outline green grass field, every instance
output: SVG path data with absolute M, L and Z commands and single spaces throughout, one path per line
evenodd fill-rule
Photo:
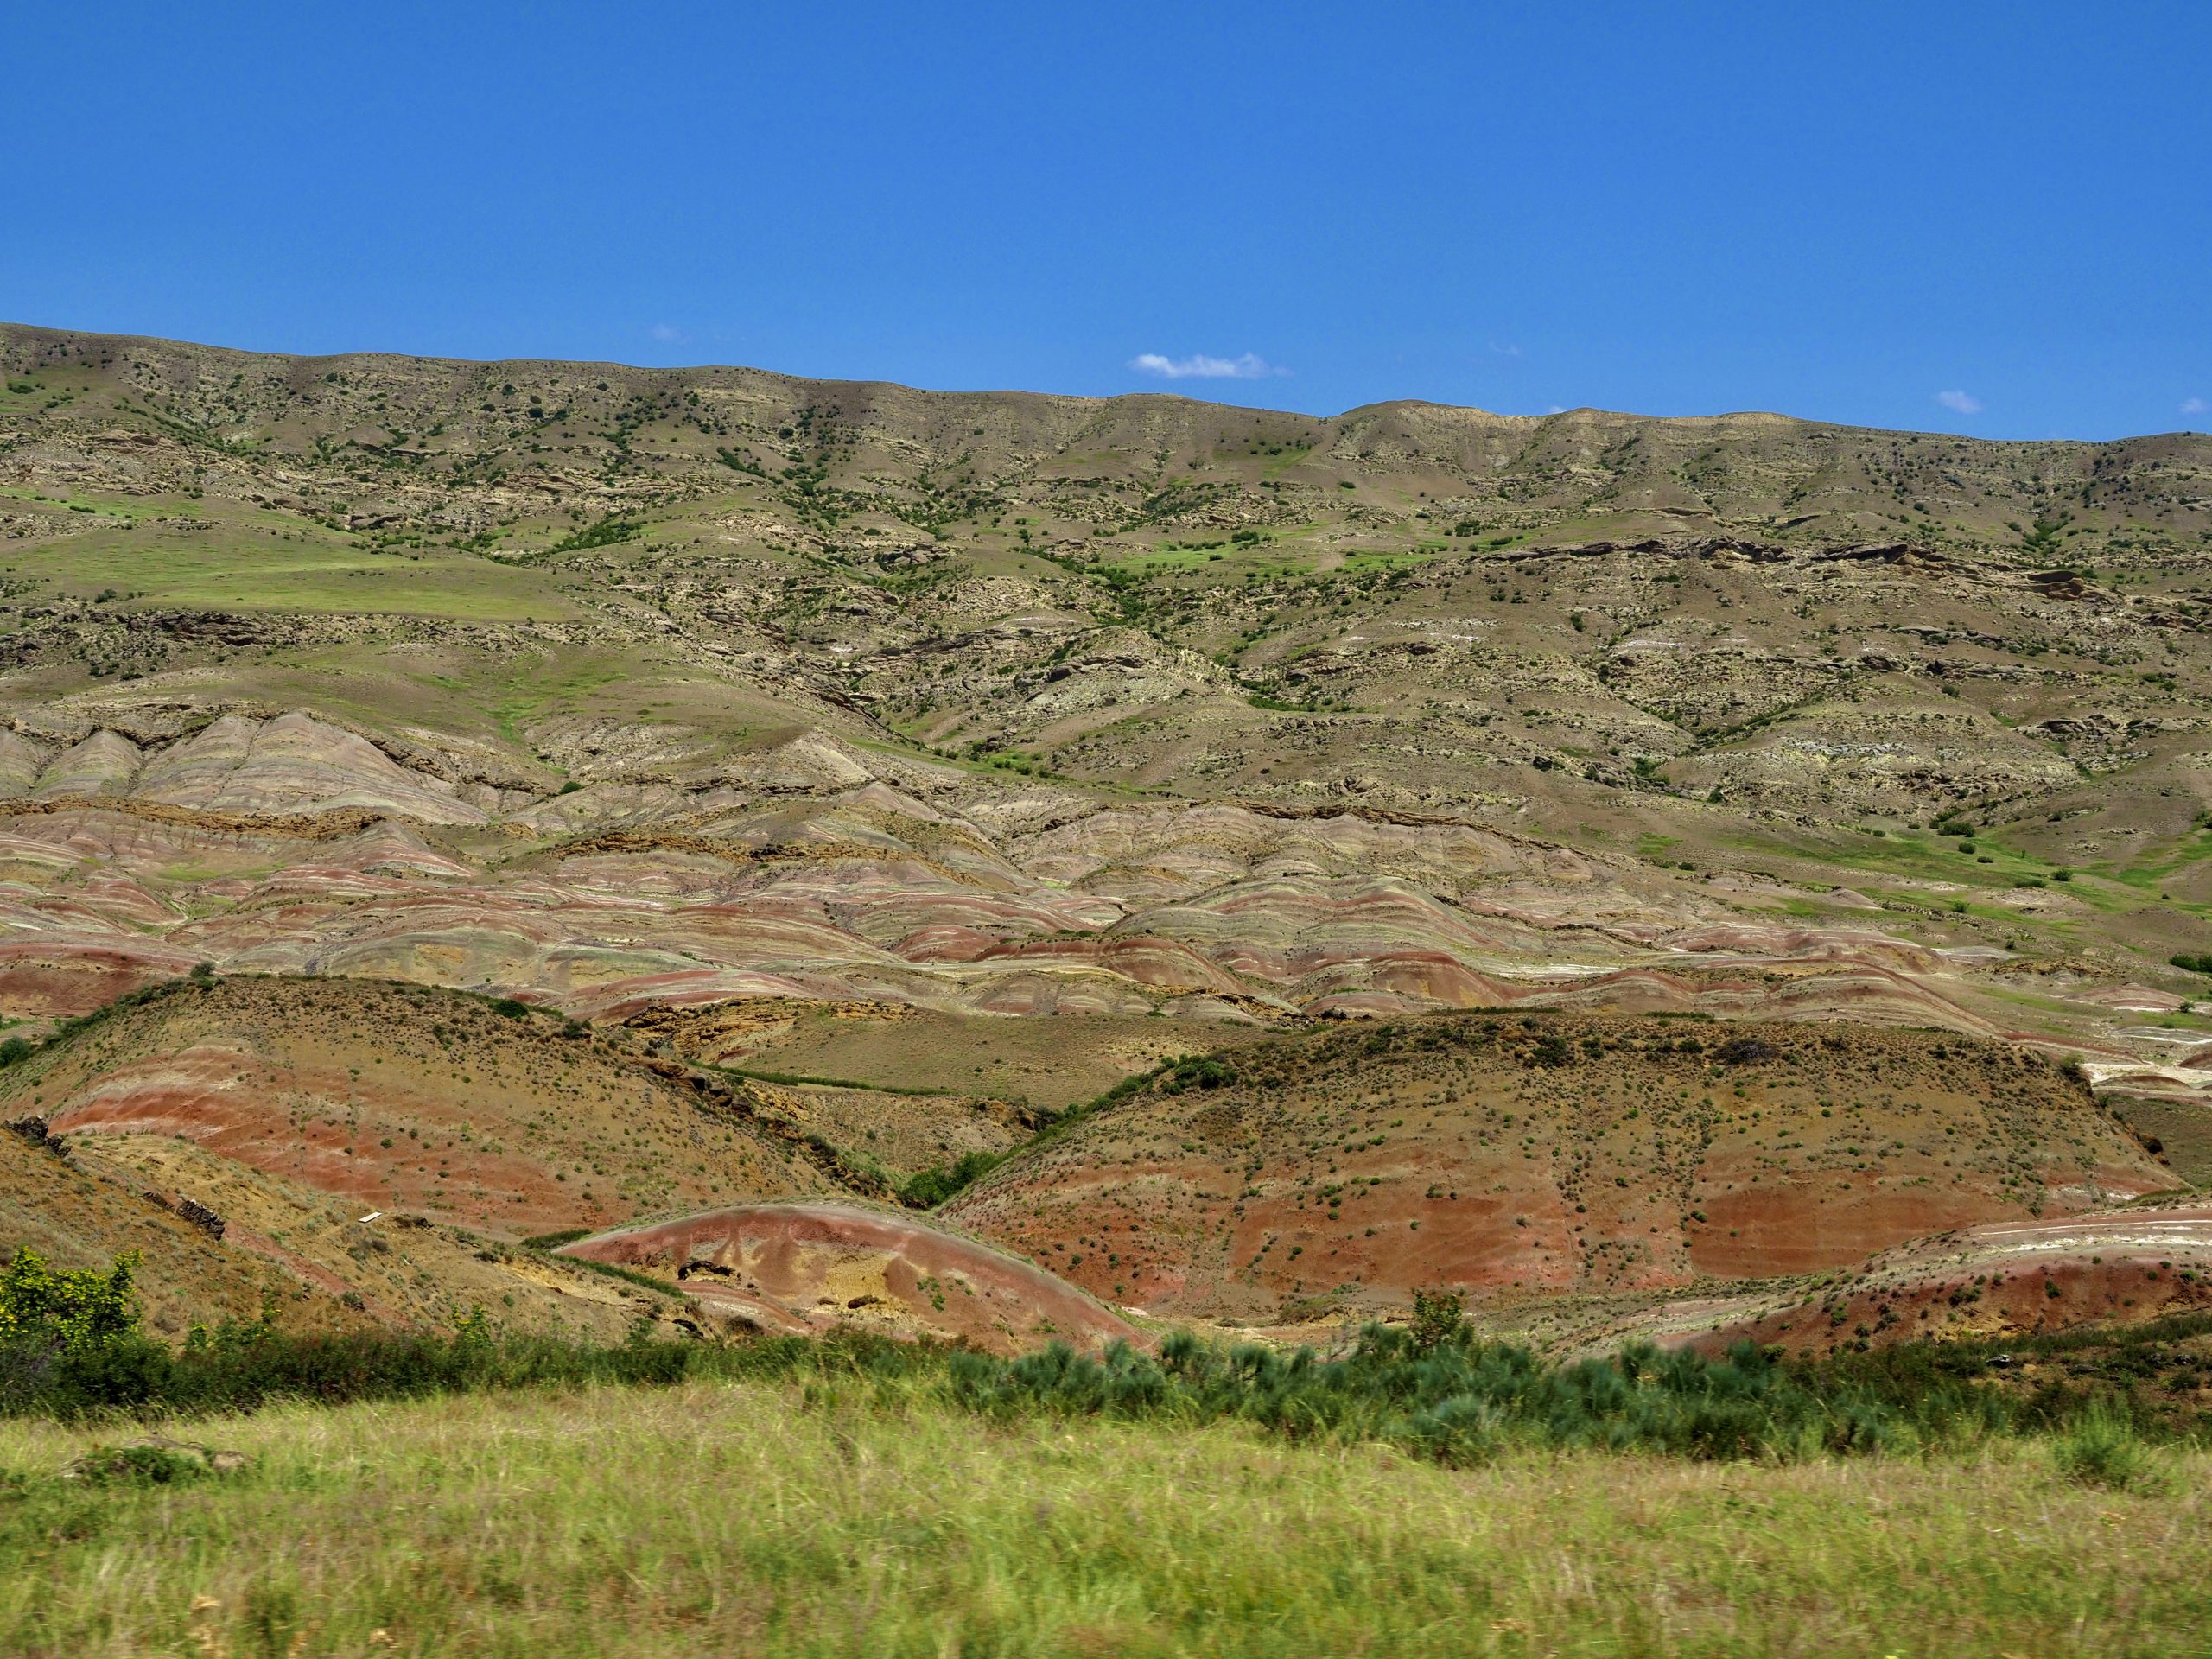
M 505 622 L 569 617 L 575 609 L 560 574 L 508 565 L 442 548 L 371 550 L 283 520 L 286 530 L 301 530 L 297 539 L 283 539 L 272 529 L 237 525 L 203 539 L 188 539 L 149 527 L 126 533 L 97 533 L 40 549 L 35 574 L 65 589 L 82 592 L 111 589 L 136 595 L 141 605 L 277 612 L 370 613 Z
M 1476 1471 L 1446 1471 L 1379 1446 L 1290 1447 L 1247 1429 L 1030 1418 L 987 1423 L 931 1403 L 842 1397 L 827 1384 L 695 1382 L 677 1388 L 486 1395 L 399 1405 L 287 1408 L 170 1431 L 247 1452 L 245 1472 L 168 1485 L 92 1484 L 56 1478 L 99 1435 L 33 1421 L 0 1424 L 0 1648 L 30 1659 L 156 1654 L 500 1656 L 762 1654 L 929 1656 L 1312 1655 L 2171 1655 L 2203 1652 L 2212 1622 L 2212 1455 L 2183 1453 L 2166 1496 L 2115 1495 L 2063 1481 L 2037 1442 L 2001 1441 L 1985 1458 L 1704 1465 L 1596 1452 L 1512 1456 Z

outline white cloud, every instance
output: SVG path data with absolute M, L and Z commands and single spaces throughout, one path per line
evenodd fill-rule
M 1188 378 L 1220 378 L 1250 379 L 1286 375 L 1291 372 L 1249 353 L 1232 359 L 1198 354 L 1176 359 L 1160 353 L 1144 352 L 1133 359 L 1128 365 L 1139 372 L 1172 380 Z
M 2179 412 L 2187 415 L 2198 415 L 2212 411 L 2212 404 L 2200 397 L 2190 397 L 2179 405 Z
M 657 341 L 670 343 L 679 341 L 685 338 L 683 332 L 671 325 L 664 323 L 653 325 L 648 331 L 651 338 Z
M 1981 412 L 1985 406 L 1980 399 L 1962 390 L 1946 390 L 1934 394 L 1934 402 L 1958 414 L 1970 416 Z

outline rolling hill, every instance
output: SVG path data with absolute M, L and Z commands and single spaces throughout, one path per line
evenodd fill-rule
M 1077 1283 L 1150 1312 L 1274 1325 L 1402 1307 L 1415 1289 L 1442 1283 L 1516 1296 L 1701 1291 L 1717 1283 L 1824 1274 L 1911 1239 L 1978 1224 L 2100 1211 L 2178 1184 L 2080 1083 L 2032 1055 L 1940 1034 L 1817 1024 L 1550 1014 L 1446 1016 L 1287 1037 L 1174 1070 L 1041 1140 L 948 1206 L 955 1222 L 1056 1266 Z
M 314 358 L 0 326 L 0 1013 L 4 1115 L 58 1133 L 67 1159 L 20 1136 L 7 1242 L 76 1259 L 168 1239 L 163 1308 L 234 1313 L 275 1286 L 300 1318 L 433 1324 L 480 1303 L 521 1325 L 712 1313 L 705 1282 L 664 1274 L 658 1244 L 577 1246 L 568 1257 L 527 1242 L 700 1223 L 736 1262 L 792 1224 L 780 1205 L 876 1215 L 882 1274 L 908 1320 L 940 1313 L 884 1263 L 999 1246 L 1088 1293 L 1162 1317 L 1266 1324 L 1396 1307 L 1427 1279 L 1596 1311 L 1695 1301 L 1715 1287 L 1792 1286 L 1920 1236 L 2102 1212 L 2159 1186 L 2212 1180 L 2212 438 L 1997 444 L 1751 415 L 1662 420 L 1583 410 L 1537 419 L 1394 403 L 1324 418 L 1146 396 L 1102 400 L 808 381 L 747 369 Z M 1236 1081 L 1174 1093 L 1159 1065 L 1210 1053 Z M 766 1323 L 814 1318 L 803 1273 Z M 925 1222 L 901 1197 L 976 1184 Z M 1077 1111 L 1129 1074 L 1154 1076 L 1109 1108 Z

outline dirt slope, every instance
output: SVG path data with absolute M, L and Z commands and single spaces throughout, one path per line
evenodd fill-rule
M 546 1014 L 509 1018 L 481 999 L 416 988 L 348 981 L 241 979 L 183 983 L 139 1006 L 125 1008 L 0 1077 L 0 1112 L 34 1109 L 71 1138 L 157 1135 L 184 1140 L 231 1161 L 366 1208 L 417 1212 L 512 1236 L 622 1220 L 642 1211 L 830 1190 L 830 1181 L 791 1145 L 753 1121 L 743 1102 L 717 1098 L 690 1087 L 682 1066 L 614 1047 Z
M 1166 1058 L 1232 1049 L 1237 1082 L 1128 1100 L 1018 1156 L 956 1213 L 1109 1299 L 1248 1321 L 1382 1306 L 1440 1278 L 1546 1300 L 1731 1298 L 1924 1234 L 2089 1211 L 2212 1169 L 2212 785 L 2201 710 L 2212 698 L 2212 439 L 1998 444 L 1749 416 L 1660 421 L 1584 410 L 1535 420 L 1398 403 L 1320 418 L 1167 399 L 944 394 L 733 370 L 294 357 L 0 325 L 0 1020 L 24 1039 L 207 964 L 222 980 L 124 1008 L 0 1072 L 0 1115 L 41 1115 L 123 1183 L 217 1204 L 238 1251 L 364 1318 L 430 1325 L 480 1300 L 518 1322 L 604 1327 L 681 1302 L 519 1247 L 523 1236 L 775 1203 L 887 1198 L 913 1173 L 1017 1147 L 1036 1122 Z M 2066 1056 L 2130 1114 L 2133 1139 L 2052 1068 Z M 1776 1052 L 1715 1062 L 1734 1035 Z
M 35 1143 L 20 1132 L 0 1130 L 0 1255 L 27 1247 L 59 1269 L 104 1269 L 128 1252 L 140 1257 L 136 1279 L 148 1328 L 165 1337 L 180 1339 L 194 1323 L 213 1326 L 226 1319 L 251 1321 L 270 1307 L 283 1326 L 307 1331 L 356 1328 L 368 1322 L 327 1292 L 319 1295 L 274 1264 L 179 1214 L 177 1192 L 162 1190 L 129 1167 L 94 1156 L 63 1153 Z
M 561 1247 L 560 1255 L 658 1272 L 677 1283 L 711 1315 L 761 1329 L 804 1332 L 847 1325 L 899 1336 L 961 1341 L 994 1351 L 1012 1353 L 1055 1338 L 1086 1348 L 1137 1335 L 1132 1325 L 1071 1285 L 1027 1262 L 912 1217 L 840 1205 L 785 1204 L 720 1210 L 608 1233 Z
M 2142 1205 L 2121 1212 L 1993 1224 L 1916 1241 L 1878 1253 L 1850 1275 L 1836 1274 L 1811 1296 L 1747 1317 L 1723 1320 L 1693 1338 L 1694 1345 L 1715 1351 L 1744 1338 L 1809 1355 L 1891 1344 L 1919 1338 L 2007 1338 L 2063 1332 L 2082 1326 L 2129 1325 L 2212 1307 L 2212 1209 L 2177 1202 Z
M 1209 1088 L 1201 1069 L 1167 1077 L 1042 1141 L 948 1206 L 952 1219 L 1105 1295 L 1154 1312 L 1271 1321 L 1404 1305 L 1414 1287 L 1455 1283 L 1489 1292 L 1667 1291 L 1703 1280 L 1759 1279 L 1831 1268 L 1918 1236 L 1981 1223 L 2090 1211 L 2175 1184 L 2082 1086 L 2037 1057 L 1942 1034 L 1811 1024 L 1719 1023 L 1566 1014 L 1444 1018 L 1273 1039 L 1228 1057 Z

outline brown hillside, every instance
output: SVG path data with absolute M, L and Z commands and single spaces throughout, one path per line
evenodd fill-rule
M 65 1039 L 0 1070 L 0 1114 L 42 1116 L 124 1184 L 216 1205 L 236 1250 L 372 1319 L 432 1325 L 478 1301 L 516 1322 L 604 1328 L 681 1302 L 521 1247 L 524 1237 L 772 1204 L 933 1193 L 967 1154 L 1016 1154 L 953 1213 L 1111 1299 L 1243 1321 L 1393 1304 L 1433 1280 L 1541 1300 L 1538 1319 L 1629 1319 L 1683 1287 L 1715 1302 L 1924 1233 L 2075 1213 L 2212 1168 L 2212 784 L 2201 710 L 2212 700 L 2212 438 L 2006 444 L 1745 415 L 1666 421 L 1584 409 L 1535 420 L 1394 402 L 1325 418 L 1154 397 L 1102 400 L 807 381 L 741 368 L 289 357 L 0 325 L 0 1017 L 16 1039 Z M 1040 1120 L 1183 1052 L 1226 1054 L 1235 1083 L 1139 1096 L 1017 1150 Z M 2140 1134 L 2133 1138 L 2055 1065 L 2069 1054 Z M 204 968 L 217 976 L 78 1020 Z
M 1810 1296 L 1745 1317 L 1724 1320 L 1692 1338 L 1694 1346 L 1716 1352 L 1743 1338 L 1809 1355 L 1892 1344 L 1919 1338 L 2009 1339 L 2095 1325 L 2124 1325 L 2212 1308 L 2212 1209 L 2168 1200 L 2113 1213 L 1993 1224 L 1908 1243 L 1873 1256 L 1849 1276 L 1838 1273 Z
M 366 1322 L 331 1294 L 315 1294 L 291 1274 L 232 1241 L 219 1241 L 176 1211 L 176 1193 L 158 1190 L 135 1171 L 105 1159 L 63 1153 L 35 1144 L 21 1133 L 0 1129 L 0 1259 L 27 1247 L 60 1270 L 105 1269 L 126 1253 L 139 1256 L 136 1279 L 148 1328 L 171 1339 L 181 1338 L 191 1325 L 254 1320 L 270 1307 L 285 1327 L 310 1330 L 344 1329 Z
M 917 1218 L 841 1205 L 747 1205 L 616 1230 L 561 1247 L 562 1255 L 658 1273 L 682 1288 L 710 1319 L 777 1332 L 808 1332 L 846 1325 L 900 1338 L 957 1341 L 1007 1354 L 1054 1338 L 1090 1348 L 1138 1334 L 1129 1324 L 1069 1283 L 1023 1261 Z
M 544 1014 L 509 1019 L 484 1000 L 419 988 L 351 981 L 237 979 L 177 984 L 139 1006 L 127 1007 L 0 1076 L 0 1114 L 35 1109 L 71 1139 L 157 1135 L 186 1141 L 218 1157 L 368 1209 L 416 1212 L 512 1236 L 621 1221 L 643 1211 L 830 1191 L 831 1182 L 794 1147 L 753 1121 L 743 1099 L 721 1100 L 690 1086 L 684 1067 L 614 1046 Z
M 1920 1235 L 1990 1221 L 2092 1210 L 2175 1184 L 2079 1084 L 2037 1057 L 1939 1033 L 1817 1026 L 1565 1015 L 1437 1018 L 1266 1041 L 1228 1058 L 1235 1079 L 1211 1088 L 1169 1077 L 1047 1139 L 948 1207 L 952 1218 L 1115 1300 L 1162 1313 L 1267 1321 L 1402 1305 L 1419 1286 L 1465 1285 L 1483 1292 L 1662 1291 L 1709 1279 L 1758 1279 L 1829 1268 Z

